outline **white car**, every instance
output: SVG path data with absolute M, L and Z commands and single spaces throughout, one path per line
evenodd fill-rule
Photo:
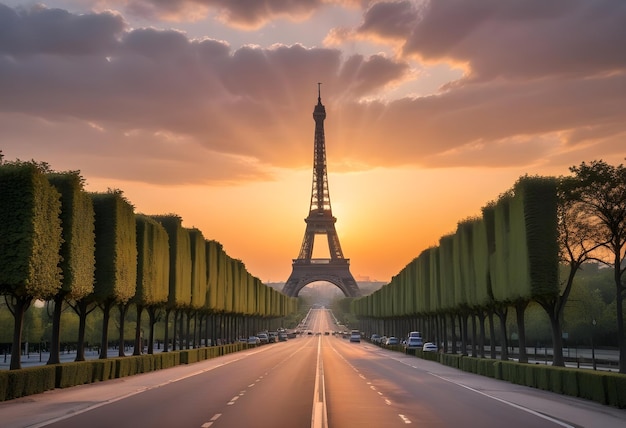
M 361 339 L 361 335 L 359 332 L 355 332 L 353 331 L 350 336 L 350 342 L 360 343 Z
M 436 352 L 438 351 L 438 347 L 434 343 L 428 342 L 423 344 L 423 349 L 421 349 L 425 352 Z
M 405 343 L 405 347 L 408 349 L 418 349 L 423 347 L 423 341 L 421 337 L 417 337 L 413 336 L 414 337 L 408 337 Z
M 400 343 L 399 339 L 393 336 L 389 337 L 388 337 L 385 342 L 385 346 L 395 346 L 400 344 Z

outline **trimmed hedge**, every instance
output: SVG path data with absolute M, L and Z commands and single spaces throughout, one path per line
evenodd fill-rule
M 6 395 L 2 399 L 8 400 L 25 396 L 41 393 L 55 388 L 56 368 L 53 364 L 49 366 L 43 366 L 7 371 L 7 380 Z
M 560 394 L 582 398 L 619 408 L 626 408 L 626 375 L 617 373 L 574 368 L 561 367 L 539 364 L 525 364 L 512 361 L 506 361 L 472 357 L 456 354 L 426 353 L 417 349 L 414 354 L 420 358 L 438 362 L 444 365 L 465 371 L 489 377 Z
M 241 343 L 227 345 L 154 354 L 77 362 L 72 362 L 6 371 L 0 371 L 0 402 L 38 393 L 57 388 L 63 388 L 135 375 L 209 359 L 246 349 L 248 345 Z
M 73 362 L 55 365 L 56 369 L 56 373 L 55 388 L 64 388 L 84 384 L 92 383 L 93 381 L 94 364 L 90 361 L 81 361 L 79 362 Z

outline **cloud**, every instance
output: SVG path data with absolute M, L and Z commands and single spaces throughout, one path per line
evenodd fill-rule
M 311 114 L 317 99 L 317 82 L 322 82 L 322 99 L 327 108 L 326 137 L 330 167 L 342 171 L 401 166 L 521 166 L 560 162 L 599 151 L 604 154 L 621 157 L 625 129 L 626 74 L 618 40 L 622 29 L 610 24 L 616 20 L 600 9 L 574 0 L 570 9 L 558 0 L 536 10 L 508 2 L 459 2 L 440 0 L 427 4 L 412 2 L 378 2 L 365 11 L 361 34 L 376 34 L 397 44 L 406 33 L 405 57 L 392 58 L 382 54 L 343 54 L 340 44 L 332 48 L 307 47 L 300 44 L 232 48 L 227 42 L 210 39 L 194 39 L 179 31 L 129 27 L 122 16 L 112 12 L 76 14 L 40 6 L 30 9 L 13 9 L 0 5 L 0 129 L 5 157 L 37 151 L 55 168 L 55 160 L 71 162 L 71 169 L 91 170 L 97 176 L 114 176 L 151 183 L 231 183 L 252 180 L 273 180 L 276 170 L 310 168 L 314 125 Z M 472 73 L 428 96 L 384 99 L 389 89 L 398 92 L 409 79 L 419 79 L 412 57 L 417 55 L 430 61 L 466 61 Z M 534 64 L 528 47 L 508 52 L 488 28 L 503 28 L 503 41 L 526 28 L 527 39 L 536 40 L 553 22 L 555 38 L 545 38 Z M 583 18 L 598 34 L 603 24 L 606 32 L 578 45 L 579 52 L 559 33 Z M 581 64 L 566 68 L 556 60 L 561 57 Z M 616 16 L 622 9 L 607 1 Z M 591 28 L 580 31 L 592 35 Z
M 190 39 L 179 31 L 148 28 L 130 29 L 120 32 L 123 22 L 117 15 L 106 13 L 78 15 L 38 7 L 18 13 L 8 8 L 0 9 L 0 21 L 13 20 L 18 24 L 3 28 L 4 35 L 16 43 L 0 46 L 0 91 L 3 95 L 0 114 L 34 118 L 35 122 L 86 124 L 76 132 L 92 138 L 93 129 L 99 129 L 97 143 L 76 148 L 85 152 L 103 147 L 114 147 L 113 153 L 128 152 L 130 156 L 140 157 L 147 140 L 178 148 L 176 141 L 185 140 L 204 151 L 200 155 L 212 159 L 227 157 L 253 163 L 258 171 L 252 175 L 259 178 L 261 164 L 287 168 L 310 165 L 309 135 L 312 129 L 311 111 L 316 99 L 316 81 L 324 82 L 324 94 L 352 99 L 373 94 L 400 78 L 407 69 L 406 64 L 377 55 L 366 57 L 359 55 L 343 58 L 340 50 L 278 45 L 268 48 L 246 46 L 234 51 L 224 42 L 208 39 Z M 64 44 L 65 36 L 60 35 L 57 43 L 48 43 L 46 29 L 58 26 L 62 20 L 64 34 L 86 34 L 81 44 Z M 43 132 L 43 138 L 59 150 L 68 145 L 66 125 Z M 232 180 L 248 178 L 235 167 Z M 159 135 L 174 135 L 175 139 L 158 139 Z M 224 179 L 207 173 L 205 179 Z M 160 159 L 167 159 L 172 153 L 163 152 Z M 188 177 L 180 176 L 179 181 L 200 179 Z M 115 166 L 125 168 L 123 161 Z M 181 160 L 187 163 L 193 156 Z M 137 169 L 128 175 L 136 176 Z
M 501 77 L 509 79 L 541 78 L 545 76 L 578 76 L 619 71 L 623 71 L 626 61 L 626 53 L 623 42 L 626 38 L 626 3 L 620 0 L 555 0 L 546 2 L 542 0 L 510 1 L 488 0 L 433 0 L 421 2 L 376 2 L 364 14 L 364 21 L 353 33 L 361 37 L 400 40 L 403 46 L 403 55 L 417 57 L 424 61 L 435 62 L 446 61 L 468 65 L 470 73 L 467 80 L 484 81 Z
M 11 55 L 28 55 L 39 54 L 62 55 L 79 55 L 108 52 L 117 45 L 117 39 L 123 32 L 127 26 L 122 17 L 118 14 L 107 12 L 96 15 L 92 14 L 76 15 L 61 9 L 49 9 L 42 6 L 35 6 L 30 9 L 12 9 L 0 3 L 0 52 Z
M 340 3 L 354 4 L 359 2 L 354 0 L 335 1 L 323 0 L 188 0 L 173 1 L 152 0 L 108 0 L 103 3 L 116 7 L 122 7 L 129 14 L 147 19 L 157 19 L 176 22 L 187 21 L 197 21 L 205 18 L 210 15 L 230 26 L 242 29 L 257 29 L 278 18 L 284 18 L 297 21 L 304 19 L 328 3 Z

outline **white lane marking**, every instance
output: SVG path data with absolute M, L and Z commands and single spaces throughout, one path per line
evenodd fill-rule
M 327 428 L 327 412 L 325 391 L 323 367 L 323 362 L 321 356 L 321 335 L 318 340 L 316 371 L 315 385 L 314 390 L 313 408 L 311 422 L 311 428 Z
M 392 404 L 390 400 L 389 399 L 385 399 L 385 402 L 387 405 L 391 405 Z
M 207 428 L 211 427 L 216 420 L 223 414 L 219 413 L 217 414 L 215 414 L 210 420 L 210 421 L 205 423 L 201 425 L 201 428 Z
M 399 416 L 403 421 L 406 424 L 410 424 L 412 423 L 405 415 L 399 414 Z
M 451 380 L 433 373 L 431 372 L 427 372 L 431 375 L 448 382 L 464 388 L 507 405 L 534 415 L 541 418 L 552 422 L 563 427 L 570 428 L 575 428 L 575 426 L 535 411 L 533 410 L 516 404 L 499 398 L 488 394 L 457 382 Z

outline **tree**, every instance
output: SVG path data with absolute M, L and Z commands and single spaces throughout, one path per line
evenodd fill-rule
M 557 192 L 557 222 L 559 253 L 559 262 L 567 269 L 559 280 L 560 282 L 559 293 L 541 296 L 535 299 L 547 313 L 551 325 L 553 348 L 553 366 L 565 366 L 563 351 L 562 328 L 561 323 L 564 310 L 571 292 L 576 274 L 583 264 L 591 258 L 594 250 L 598 248 L 601 244 L 593 242 L 595 230 L 587 220 L 582 204 L 575 199 L 572 192 L 577 186 L 577 181 L 570 177 L 560 177 Z
M 150 216 L 165 228 L 169 241 L 169 260 L 168 301 L 166 305 L 165 316 L 165 320 L 164 352 L 168 351 L 169 341 L 169 316 L 171 311 L 174 310 L 174 334 L 172 338 L 172 350 L 176 350 L 176 329 L 178 317 L 180 311 L 190 306 L 192 297 L 191 292 L 192 273 L 191 246 L 189 232 L 182 227 L 182 218 L 175 214 L 167 214 Z
M 24 314 L 33 299 L 47 300 L 53 297 L 61 287 L 60 257 L 59 253 L 61 244 L 60 195 L 47 180 L 44 174 L 46 165 L 20 161 L 13 163 L 3 163 L 0 167 L 0 261 L 0 294 L 4 294 L 7 305 L 14 318 L 14 330 L 10 370 L 22 368 L 20 355 Z
M 53 322 L 51 338 L 50 353 L 48 364 L 60 364 L 60 328 L 62 309 L 65 300 L 78 301 L 93 292 L 95 239 L 94 230 L 94 213 L 92 201 L 83 188 L 84 181 L 77 170 L 64 173 L 54 173 L 46 175 L 49 181 L 61 195 L 61 218 L 63 242 L 61 246 L 61 268 L 63 277 L 62 286 L 58 293 L 54 296 Z
M 626 333 L 624 325 L 624 318 L 623 303 L 626 286 L 622 278 L 626 268 L 624 264 L 626 244 L 626 167 L 622 164 L 613 167 L 600 159 L 589 164 L 584 163 L 570 168 L 577 182 L 576 188 L 572 190 L 572 196 L 580 203 L 589 223 L 597 232 L 594 238 L 594 243 L 600 247 L 596 252 L 595 259 L 613 268 L 613 277 L 615 285 L 619 357 L 619 373 L 626 373 Z
M 120 326 L 119 330 L 120 354 L 123 354 L 125 306 L 134 295 L 136 290 L 137 260 L 136 229 L 134 208 L 124 197 L 120 190 L 110 190 L 105 193 L 90 193 L 93 203 L 95 215 L 95 284 L 93 298 L 103 311 L 102 336 L 100 358 L 107 359 L 108 337 L 108 327 L 111 307 L 116 303 L 120 308 Z
M 136 293 L 132 301 L 137 307 L 137 319 L 135 335 L 135 344 L 134 355 L 140 355 L 142 347 L 141 339 L 141 316 L 144 308 L 148 309 L 150 320 L 150 328 L 148 342 L 148 353 L 153 354 L 154 332 L 154 327 L 156 320 L 156 310 L 167 302 L 169 290 L 169 248 L 167 232 L 158 222 L 144 215 L 136 215 L 137 248 L 138 252 L 137 265 L 137 280 Z

